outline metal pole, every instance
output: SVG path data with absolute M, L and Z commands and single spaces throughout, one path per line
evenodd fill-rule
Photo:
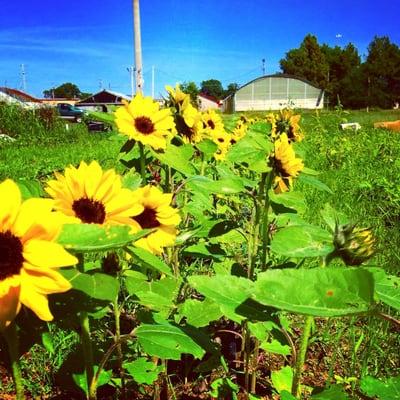
M 139 0 L 133 0 L 133 7 L 134 29 L 134 49 L 136 72 L 136 93 L 143 93 L 142 65 L 142 59 L 141 40 L 140 21 L 140 17 Z

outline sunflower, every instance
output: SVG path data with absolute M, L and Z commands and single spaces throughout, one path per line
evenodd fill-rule
M 64 175 L 55 172 L 56 179 L 48 182 L 45 190 L 55 201 L 54 206 L 55 210 L 59 211 L 66 215 L 74 218 L 75 222 L 116 225 L 123 224 L 134 226 L 130 217 L 140 214 L 143 210 L 143 206 L 140 205 L 132 191 L 122 188 L 121 177 L 117 175 L 113 169 L 103 171 L 100 166 L 96 161 L 92 161 L 88 166 L 83 160 L 77 168 L 71 166 L 66 168 Z
M 185 109 L 182 114 L 175 114 L 176 129 L 179 135 L 185 143 L 197 143 L 201 141 L 204 137 L 204 128 L 202 120 L 202 115 L 196 108 L 189 104 Z
M 174 107 L 175 107 L 178 112 L 182 110 L 183 111 L 190 103 L 190 95 L 185 93 L 180 89 L 180 85 L 177 83 L 175 89 L 168 85 L 164 87 L 169 94 L 169 100 L 168 105 Z
M 275 192 L 284 192 L 289 190 L 289 188 L 292 184 L 293 178 L 297 177 L 300 172 L 304 167 L 303 161 L 295 156 L 295 153 L 292 146 L 289 142 L 287 135 L 284 132 L 274 143 L 274 151 L 273 162 L 276 175 L 274 183 L 276 184 Z
M 171 207 L 172 194 L 162 192 L 154 186 L 147 185 L 145 187 L 137 189 L 135 193 L 140 203 L 143 207 L 143 210 L 140 214 L 132 216 L 132 221 L 137 225 L 137 229 L 155 229 L 155 231 L 135 242 L 136 245 L 156 254 L 162 253 L 162 248 L 173 245 L 175 241 L 177 231 L 176 227 L 180 222 L 180 217 L 177 210 Z
M 298 114 L 293 114 L 293 110 L 285 109 L 280 111 L 279 115 L 277 115 L 272 121 L 271 117 L 267 116 L 270 120 L 272 124 L 272 135 L 276 136 L 286 132 L 288 138 L 290 142 L 295 141 L 300 141 L 304 138 L 299 124 L 301 116 Z
M 203 127 L 206 133 L 210 134 L 213 132 L 222 130 L 224 127 L 222 120 L 220 115 L 216 113 L 214 109 L 208 109 L 208 110 L 202 113 L 202 115 Z
M 118 108 L 115 113 L 115 121 L 120 132 L 126 135 L 130 138 L 140 142 L 145 145 L 149 145 L 155 149 L 165 149 L 169 138 L 172 137 L 175 127 L 173 117 L 169 108 L 159 110 L 159 104 L 150 97 L 144 97 L 138 93 L 130 103 L 125 102 L 123 106 Z
M 51 212 L 53 205 L 53 201 L 49 199 L 28 199 L 22 203 L 20 189 L 13 181 L 8 179 L 0 184 L 0 330 L 4 329 L 13 320 L 20 310 L 22 304 L 29 308 L 42 320 L 49 321 L 54 319 L 49 309 L 47 294 L 66 292 L 71 288 L 70 283 L 58 272 L 57 268 L 76 264 L 78 260 L 66 251 L 55 240 L 61 228 L 60 221 L 56 214 Z

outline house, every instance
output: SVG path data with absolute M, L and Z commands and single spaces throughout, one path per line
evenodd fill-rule
M 323 108 L 324 98 L 324 90 L 304 79 L 293 75 L 285 74 L 276 74 L 274 75 L 268 75 L 260 77 L 242 86 L 234 93 L 223 100 L 222 111 L 226 112 L 266 110 L 277 110 L 289 107 L 303 109 L 319 109 Z
M 218 99 L 213 96 L 208 95 L 204 93 L 200 93 L 198 96 L 198 103 L 199 109 L 200 111 L 204 111 L 208 109 L 219 109 L 221 104 L 221 103 Z
M 40 107 L 42 102 L 38 99 L 20 90 L 6 87 L 0 87 L 0 101 L 3 101 L 7 103 L 11 103 L 19 105 L 26 108 L 33 108 Z
M 91 96 L 77 102 L 75 105 L 80 108 L 84 108 L 88 110 L 97 111 L 102 111 L 107 112 L 109 106 L 113 105 L 115 106 L 119 106 L 123 104 L 122 100 L 130 101 L 131 97 L 124 94 L 105 89 L 101 91 L 92 95 Z

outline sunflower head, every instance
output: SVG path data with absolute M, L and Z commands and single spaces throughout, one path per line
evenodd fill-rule
M 22 202 L 19 188 L 12 180 L 6 180 L 0 184 L 0 252 L 0 330 L 4 329 L 15 318 L 22 304 L 33 310 L 41 320 L 50 321 L 53 317 L 48 306 L 47 294 L 65 292 L 71 288 L 70 283 L 56 270 L 60 267 L 73 265 L 77 263 L 77 259 L 65 251 L 63 247 L 55 242 L 61 227 L 62 218 L 52 211 L 54 205 L 52 200 L 32 198 Z
M 71 166 L 65 169 L 64 175 L 56 173 L 56 179 L 49 181 L 45 189 L 50 196 L 54 199 L 54 209 L 71 218 L 71 222 L 82 223 L 92 223 L 101 225 L 108 224 L 116 225 L 121 224 L 133 225 L 130 217 L 142 212 L 143 207 L 135 201 L 135 197 L 130 190 L 122 188 L 121 177 L 112 169 L 104 171 L 96 161 L 92 161 L 89 165 L 82 161 L 78 168 Z
M 289 142 L 287 135 L 283 132 L 274 143 L 274 153 L 272 159 L 273 166 L 275 173 L 275 192 L 283 192 L 288 191 L 293 182 L 293 178 L 296 178 L 303 169 L 304 165 L 302 160 L 296 157 L 293 147 Z
M 304 138 L 299 124 L 301 116 L 298 114 L 295 115 L 292 110 L 288 109 L 283 109 L 274 119 L 272 126 L 272 130 L 274 137 L 283 133 L 286 133 L 290 142 L 295 141 L 300 141 Z
M 175 89 L 168 85 L 165 88 L 169 95 L 168 103 L 167 101 L 168 106 L 173 107 L 177 110 L 177 112 L 183 111 L 190 103 L 190 95 L 183 92 L 181 89 L 179 84 L 176 84 L 176 85 Z
M 143 210 L 140 214 L 134 215 L 131 218 L 137 229 L 155 229 L 149 235 L 136 241 L 135 245 L 144 248 L 153 253 L 160 254 L 163 248 L 174 244 L 177 231 L 176 227 L 180 222 L 180 217 L 177 210 L 171 207 L 172 198 L 172 194 L 168 193 L 164 193 L 154 186 L 147 185 L 146 187 L 140 188 L 135 191 L 136 198 L 143 208 Z
M 178 134 L 182 139 L 186 143 L 197 143 L 201 141 L 204 137 L 204 127 L 201 114 L 196 108 L 189 104 L 185 109 L 182 114 L 176 114 L 175 117 L 176 125 L 176 129 Z
M 212 109 L 208 109 L 208 110 L 202 113 L 202 116 L 203 126 L 206 133 L 210 134 L 213 132 L 222 130 L 224 126 L 221 118 L 219 114 L 218 114 Z
M 172 136 L 175 129 L 173 117 L 169 108 L 160 110 L 159 104 L 150 97 L 143 97 L 139 92 L 130 103 L 125 102 L 124 106 L 118 108 L 115 113 L 115 121 L 120 132 L 126 135 L 130 138 L 140 142 L 145 145 L 149 145 L 155 149 L 165 149 L 168 142 Z
M 369 228 L 360 228 L 353 224 L 340 225 L 336 223 L 334 239 L 335 253 L 340 256 L 346 265 L 356 266 L 361 264 L 373 256 L 374 252 L 374 245 L 375 241 L 372 232 Z

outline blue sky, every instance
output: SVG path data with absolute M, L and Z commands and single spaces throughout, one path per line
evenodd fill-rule
M 398 23 L 398 1 L 382 0 L 378 2 L 352 0 L 320 1 L 312 0 L 140 0 L 141 13 L 143 62 L 146 95 L 151 93 L 151 67 L 155 68 L 155 94 L 164 93 L 164 85 L 193 80 L 199 85 L 202 80 L 217 79 L 225 86 L 233 81 L 242 84 L 263 74 L 261 59 L 266 58 L 266 70 L 268 74 L 279 72 L 279 61 L 287 51 L 298 46 L 307 33 L 316 35 L 320 43 L 343 46 L 351 41 L 358 48 L 361 55 L 366 55 L 368 45 L 375 35 L 388 35 L 393 42 L 400 46 L 400 31 Z M 130 80 L 127 67 L 134 63 L 133 52 L 132 0 L 79 0 L 60 1 L 2 0 L 0 8 L 0 86 L 21 87 L 20 64 L 25 64 L 28 93 L 41 96 L 43 90 L 69 81 L 77 84 L 82 91 L 97 92 L 101 86 L 130 94 Z

